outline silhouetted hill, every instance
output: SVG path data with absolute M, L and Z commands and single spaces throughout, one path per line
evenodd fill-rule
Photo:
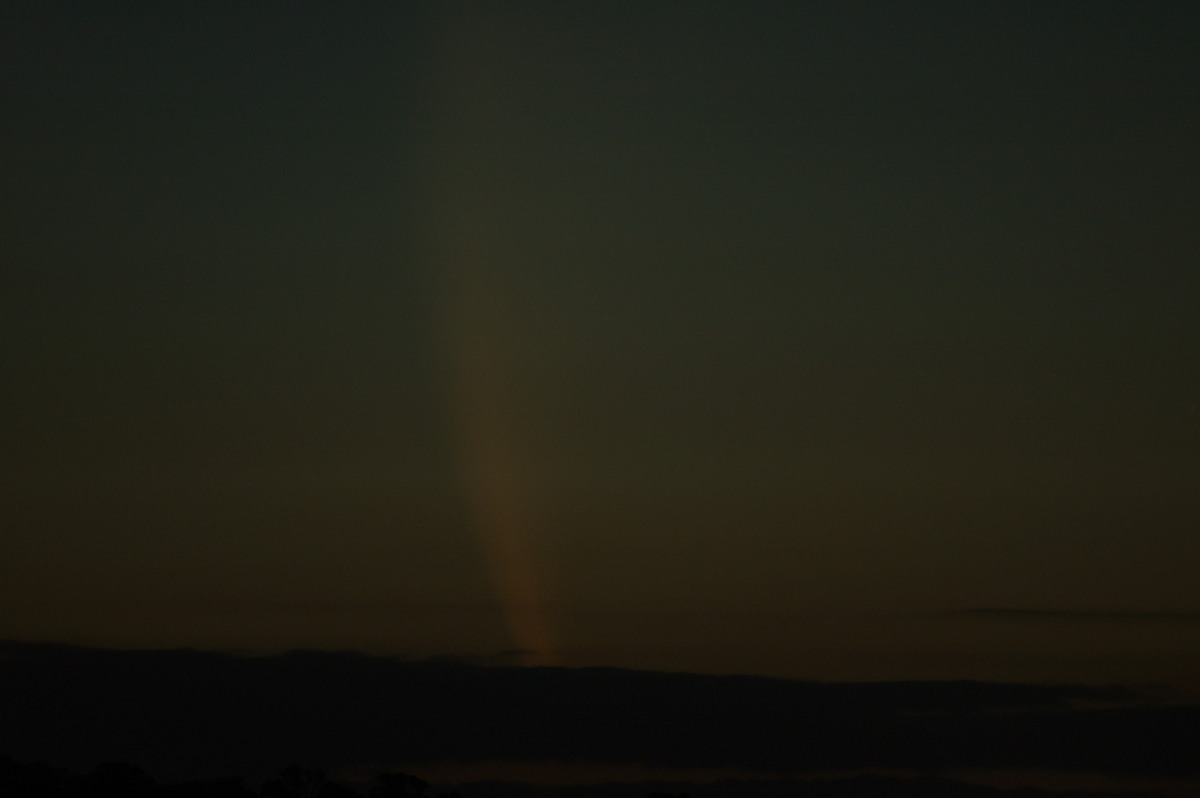
M 290 766 L 254 790 L 239 776 L 178 783 L 157 783 L 136 766 L 128 763 L 102 763 L 86 775 L 40 763 L 23 764 L 0 755 L 0 794 L 8 798 L 434 798 L 429 783 L 405 773 L 380 773 L 363 790 L 329 779 L 322 771 Z M 1003 790 L 937 778 L 888 778 L 864 776 L 851 778 L 829 779 L 726 780 L 708 783 L 670 782 L 615 783 L 550 788 L 503 782 L 476 782 L 459 785 L 453 794 L 438 793 L 435 798 L 798 798 L 1016 798 L 1151 798 L 1152 793 L 1128 791 L 1112 792 L 1065 792 L 1031 789 Z
M 957 781 L 931 778 L 886 778 L 874 776 L 860 776 L 851 778 L 826 779 L 726 780 L 704 783 L 674 782 L 647 782 L 632 784 L 607 784 L 538 789 L 524 785 L 496 782 L 479 782 L 460 785 L 462 798 L 1097 798 L 1149 798 L 1157 793 L 1138 791 L 1061 791 L 1027 788 L 1005 790 Z
M 296 761 L 334 772 L 367 765 L 382 770 L 433 763 L 497 760 L 583 762 L 677 767 L 738 768 L 772 775 L 888 768 L 913 772 L 937 772 L 952 768 L 1065 770 L 1156 778 L 1200 774 L 1200 706 L 1154 703 L 1124 688 L 945 682 L 830 684 L 760 678 L 596 669 L 485 667 L 446 661 L 411 662 L 349 653 L 300 652 L 268 657 L 244 657 L 193 651 L 123 651 L 10 643 L 0 646 L 0 702 L 6 713 L 0 728 L 0 748 L 21 761 L 45 760 L 84 771 L 104 761 L 141 762 L 150 772 L 178 779 L 234 773 L 260 780 Z

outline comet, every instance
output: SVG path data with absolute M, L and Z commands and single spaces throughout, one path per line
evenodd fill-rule
M 508 142 L 505 121 L 512 112 L 496 100 L 495 82 L 503 80 L 508 65 L 504 34 L 492 19 L 464 14 L 448 14 L 431 73 L 445 103 L 434 120 L 427 162 L 432 217 L 429 232 L 442 295 L 441 336 L 451 376 L 449 400 L 463 485 L 475 530 L 490 573 L 512 643 L 527 664 L 554 664 L 556 648 L 534 545 L 536 503 L 531 500 L 531 472 L 514 405 L 518 387 L 510 367 L 515 357 L 513 311 L 502 290 L 506 285 L 502 267 L 506 206 L 504 192 L 495 192 L 495 166 L 503 161 Z

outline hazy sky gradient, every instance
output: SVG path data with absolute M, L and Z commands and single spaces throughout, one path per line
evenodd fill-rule
M 1189 3 L 558 3 L 331 5 L 10 3 L 3 13 L 3 291 L 5 386 L 0 636 L 130 645 L 354 648 L 420 654 L 497 652 L 544 645 L 560 662 L 846 678 L 908 676 L 1186 680 L 1200 662 L 1195 624 L 1104 626 L 951 613 L 974 608 L 1183 614 L 1200 610 L 1200 366 L 1200 237 L 1200 21 Z M 520 530 L 489 550 L 489 520 L 503 504 Z M 505 485 L 508 504 L 484 501 L 482 484 Z

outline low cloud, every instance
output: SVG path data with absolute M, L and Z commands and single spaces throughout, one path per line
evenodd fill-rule
M 973 608 L 945 613 L 944 616 L 982 619 L 1028 621 L 1065 621 L 1091 623 L 1111 623 L 1200 624 L 1200 612 L 1178 611 L 1137 611 L 1035 609 L 994 607 L 996 608 Z

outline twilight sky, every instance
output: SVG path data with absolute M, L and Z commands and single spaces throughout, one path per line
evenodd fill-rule
M 1191 2 L 930 3 L 722 3 L 706 2 L 337 3 L 7 3 L 0 14 L 4 411 L 0 437 L 0 637 L 138 647 L 342 648 L 416 655 L 522 656 L 522 661 L 827 678 L 963 677 L 1195 683 L 1200 658 L 1200 48 L 1200 14 Z

